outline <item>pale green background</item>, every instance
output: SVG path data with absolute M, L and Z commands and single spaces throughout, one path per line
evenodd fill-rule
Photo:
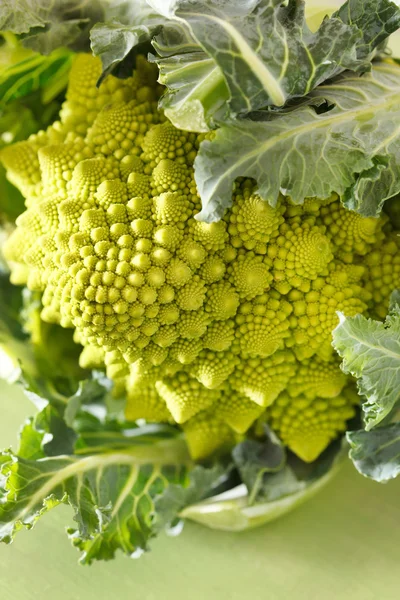
M 178 538 L 162 537 L 152 543 L 152 552 L 135 561 L 121 556 L 110 563 L 97 563 L 90 567 L 82 567 L 77 564 L 78 554 L 71 546 L 63 530 L 73 517 L 67 507 L 60 507 L 44 518 L 33 531 L 19 533 L 13 546 L 0 546 L 0 600 L 206 600 L 398 600 L 400 596 L 399 570 L 400 556 L 400 480 L 382 486 L 365 480 L 349 465 L 316 497 L 280 520 L 256 530 L 238 535 L 213 531 L 189 523 Z M 0 447 L 15 442 L 15 433 L 24 417 L 33 409 L 19 391 L 0 384 Z M 315 22 L 324 14 L 326 9 L 342 3 L 338 0 L 308 0 L 307 5 L 309 15 L 321 12 Z
M 188 523 L 180 537 L 174 538 L 164 536 L 152 542 L 152 551 L 135 561 L 121 556 L 109 563 L 97 563 L 90 567 L 77 565 L 78 553 L 71 547 L 63 528 L 72 520 L 68 507 L 60 507 L 44 517 L 33 530 L 20 532 L 12 546 L 0 546 L 0 600 L 188 600 L 397 600 L 400 596 L 399 572 L 400 554 L 400 480 L 382 485 L 365 480 L 349 465 L 316 497 L 280 520 L 251 532 L 232 534 L 214 531 Z M 15 442 L 15 433 L 24 418 L 32 412 L 32 407 L 18 389 L 0 383 L 0 447 Z

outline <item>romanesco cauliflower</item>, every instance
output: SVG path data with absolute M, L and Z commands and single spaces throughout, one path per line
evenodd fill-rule
M 109 76 L 97 90 L 95 85 L 101 70 L 99 61 L 88 55 L 78 56 L 72 69 L 67 97 L 58 122 L 42 132 L 1 152 L 10 179 L 25 194 L 27 210 L 20 216 L 5 249 L 15 283 L 42 292 L 42 320 L 74 329 L 75 342 L 82 344 L 81 366 L 105 368 L 118 393 L 127 393 L 126 418 L 173 422 L 183 426 L 192 455 L 197 459 L 234 442 L 259 419 L 267 421 L 287 446 L 305 461 L 313 461 L 354 415 L 355 398 L 348 377 L 341 372 L 331 346 L 331 333 L 338 321 L 337 310 L 350 317 L 358 313 L 385 314 L 390 291 L 400 283 L 399 238 L 391 233 L 386 218 L 368 219 L 344 209 L 336 195 L 327 200 L 309 199 L 298 207 L 282 196 L 277 207 L 271 207 L 258 196 L 253 181 L 243 179 L 236 181 L 233 206 L 221 221 L 209 224 L 195 219 L 201 208 L 194 179 L 193 163 L 203 135 L 178 130 L 167 121 L 156 105 L 160 92 L 154 67 L 139 57 L 134 77 L 122 80 Z

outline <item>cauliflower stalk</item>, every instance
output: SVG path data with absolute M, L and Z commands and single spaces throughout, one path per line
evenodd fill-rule
M 139 57 L 134 77 L 122 80 L 110 76 L 96 89 L 101 69 L 100 61 L 88 55 L 78 55 L 72 68 L 67 96 L 58 121 L 47 130 L 2 151 L 1 156 L 10 180 L 24 193 L 27 208 L 3 249 L 12 271 L 12 282 L 42 293 L 42 320 L 74 329 L 74 340 L 82 346 L 81 367 L 105 367 L 117 394 L 126 394 L 126 418 L 176 423 L 183 427 L 192 456 L 198 460 L 235 443 L 256 423 L 267 422 L 287 446 L 305 461 L 313 461 L 346 427 L 358 401 L 349 376 L 343 374 L 331 345 L 331 333 L 338 323 L 337 310 L 349 317 L 357 314 L 386 315 L 390 292 L 400 281 L 399 238 L 392 233 L 386 218 L 365 218 L 344 208 L 336 194 L 324 201 L 309 197 L 302 206 L 295 206 L 283 195 L 275 208 L 259 198 L 253 180 L 237 179 L 233 193 L 233 205 L 221 221 L 208 224 L 195 219 L 202 208 L 194 179 L 193 161 L 204 135 L 177 130 L 156 106 L 161 90 L 156 81 L 156 68 Z

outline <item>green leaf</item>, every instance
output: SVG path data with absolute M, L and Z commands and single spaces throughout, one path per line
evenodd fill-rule
M 63 0 L 54 0 L 47 2 L 38 2 L 34 0 L 4 0 L 0 6 L 0 31 L 8 31 L 18 34 L 24 34 L 24 45 L 41 53 L 48 54 L 52 51 L 63 46 L 78 50 L 83 50 L 87 48 L 88 34 L 90 27 L 95 23 L 102 20 L 104 13 L 104 6 L 108 2 L 99 0 L 71 0 L 67 3 Z
M 81 410 L 86 405 L 104 403 L 105 396 L 109 391 L 103 381 L 102 381 L 98 377 L 85 380 L 79 382 L 78 390 L 68 399 L 64 414 L 65 421 L 68 426 L 72 427 Z
M 125 59 L 132 50 L 138 46 L 150 41 L 153 36 L 159 29 L 164 20 L 161 16 L 151 9 L 145 0 L 137 0 L 133 3 L 128 0 L 114 0 L 107 8 L 103 22 L 97 23 L 90 31 L 91 48 L 95 56 L 99 56 L 102 62 L 103 72 L 100 81 L 108 74 L 114 71 L 118 64 Z
M 10 63 L 4 68 L 0 74 L 0 104 L 7 104 L 11 101 L 25 97 L 39 90 L 41 91 L 43 103 L 47 103 L 54 99 L 67 85 L 69 72 L 73 58 L 73 54 L 69 51 L 61 48 L 54 51 L 48 56 L 44 56 L 34 53 L 20 61 Z
M 29 418 L 23 425 L 20 431 L 19 438 L 19 444 L 17 454 L 21 458 L 29 460 L 37 460 L 46 457 L 43 447 L 45 432 L 37 429 L 33 418 Z
M 400 423 L 394 423 L 384 427 L 379 427 L 371 431 L 360 430 L 347 432 L 347 438 L 350 444 L 351 448 L 349 455 L 358 471 L 363 475 L 379 482 L 385 482 L 396 477 L 400 474 Z
M 340 322 L 333 332 L 333 345 L 343 360 L 342 368 L 345 373 L 349 373 L 357 378 L 359 393 L 365 397 L 362 407 L 365 419 L 366 429 L 370 430 L 381 422 L 393 409 L 400 398 L 400 306 L 396 304 L 384 323 L 366 318 L 360 315 L 353 317 L 345 317 L 340 314 Z
M 42 305 L 41 300 L 41 295 L 24 288 L 22 292 L 23 304 L 20 314 L 20 321 L 24 331 L 29 334 L 38 371 L 44 381 L 48 379 L 68 396 L 77 388 L 79 380 L 87 376 L 88 372 L 79 367 L 79 357 L 82 347 L 73 341 L 73 332 L 58 325 L 46 323 L 41 318 Z M 64 382 L 71 382 L 70 384 Z
M 300 459 L 287 451 L 271 429 L 265 426 L 265 434 L 263 439 L 255 440 L 246 440 L 238 444 L 232 452 L 232 456 L 241 478 L 248 491 L 247 506 L 260 503 L 277 501 L 282 498 L 305 491 L 310 484 L 324 476 L 332 467 L 338 457 L 343 454 L 343 445 L 340 439 L 330 445 L 314 463 L 305 463 Z
M 333 478 L 342 464 L 346 453 L 345 444 L 339 440 L 328 448 L 318 460 L 311 464 L 307 465 L 289 455 L 287 465 L 275 473 L 263 473 L 262 484 L 258 489 L 257 499 L 251 498 L 248 488 L 244 483 L 201 502 L 184 508 L 179 515 L 183 518 L 193 520 L 214 529 L 219 529 L 227 531 L 241 531 L 253 528 L 269 522 L 291 511 L 316 493 Z
M 348 0 L 341 9 L 330 18 L 325 18 L 316 32 L 311 32 L 306 23 L 304 11 L 306 3 L 296 0 L 290 0 L 285 7 L 280 0 L 179 0 L 169 3 L 159 0 L 149 0 L 150 4 L 169 18 L 178 20 L 178 26 L 170 33 L 170 24 L 166 24 L 161 35 L 154 45 L 160 56 L 156 60 L 161 72 L 161 80 L 168 88 L 163 104 L 168 110 L 174 124 L 193 130 L 200 124 L 201 130 L 205 131 L 204 122 L 211 127 L 215 120 L 217 89 L 223 93 L 221 100 L 228 101 L 230 119 L 269 106 L 282 107 L 289 99 L 306 95 L 320 84 L 347 69 L 359 71 L 368 69 L 373 49 L 400 26 L 400 9 L 391 0 Z M 193 125 L 185 114 L 192 114 Z M 179 114 L 182 109 L 185 117 L 181 120 Z
M 23 527 L 31 528 L 40 516 L 62 502 L 72 505 L 77 528 L 68 530 L 73 544 L 82 551 L 82 562 L 88 564 L 95 560 L 113 558 L 118 548 L 128 555 L 147 549 L 147 541 L 153 534 L 154 501 L 170 484 L 184 481 L 187 465 L 189 461 L 185 444 L 179 439 L 148 446 L 132 446 L 129 451 L 100 454 L 85 457 L 63 456 L 33 460 L 18 457 L 10 452 L 2 453 L 0 463 L 2 497 L 0 504 L 0 540 L 10 544 L 15 533 Z
M 26 394 L 41 410 L 50 403 L 62 415 L 69 398 L 76 393 L 80 380 L 90 374 L 79 367 L 78 359 L 81 348 L 73 342 L 72 332 L 55 325 L 43 322 L 40 318 L 41 305 L 37 295 L 12 285 L 8 280 L 8 274 L 0 274 L 0 376 L 10 382 L 20 382 L 23 386 Z
M 63 417 L 63 413 L 49 402 L 34 418 L 33 426 L 38 432 L 43 434 L 42 445 L 42 451 L 46 457 L 56 457 L 62 455 L 72 454 L 74 449 L 75 443 L 77 438 L 77 434 L 66 423 Z
M 28 341 L 28 335 L 23 331 L 20 320 L 20 313 L 22 306 L 21 290 L 9 283 L 8 274 L 0 273 L 0 377 L 10 382 L 16 381 L 20 375 L 21 371 L 19 361 L 23 361 L 25 369 L 27 373 L 37 373 L 36 369 L 34 355 Z
M 25 210 L 24 198 L 17 188 L 10 183 L 6 178 L 6 172 L 4 167 L 0 163 L 0 226 L 8 225 L 10 222 L 14 222 L 17 217 Z M 0 270 L 3 270 L 1 263 L 5 263 L 5 259 L 2 256 L 2 252 L 1 247 L 7 236 L 7 232 L 0 231 Z
M 235 464 L 239 471 L 242 480 L 245 484 L 249 492 L 249 505 L 253 504 L 259 498 L 263 485 L 269 474 L 284 470 L 286 462 L 286 453 L 284 448 L 278 439 L 272 431 L 266 428 L 266 437 L 264 441 L 246 440 L 237 445 L 232 452 L 232 456 Z
M 380 0 L 347 0 L 333 16 L 339 18 L 345 23 L 356 26 L 362 33 L 362 39 L 357 46 L 357 58 L 363 59 L 369 56 L 373 51 L 377 47 L 387 40 L 390 34 L 398 30 L 400 26 L 400 12 L 398 4 L 394 1 Z
M 155 527 L 159 531 L 173 524 L 180 512 L 186 507 L 196 503 L 211 495 L 214 487 L 218 484 L 221 479 L 227 475 L 227 469 L 218 463 L 210 467 L 205 467 L 197 464 L 188 474 L 188 482 L 184 487 L 180 484 L 170 484 L 163 495 L 156 499 L 155 506 L 156 511 L 155 515 Z
M 136 423 L 127 423 L 114 418 L 107 417 L 103 420 L 98 419 L 92 414 L 83 412 L 79 416 L 79 421 L 74 423 L 73 429 L 78 436 L 74 446 L 74 453 L 78 455 L 91 454 L 101 452 L 120 449 L 125 449 L 136 443 L 143 443 L 143 436 L 146 435 L 145 443 L 150 444 L 163 439 L 167 440 L 176 436 L 178 431 L 176 428 L 163 424 L 139 425 Z
M 400 70 L 396 65 L 378 64 L 370 74 L 359 77 L 347 73 L 329 85 L 321 86 L 310 95 L 309 102 L 327 100 L 330 110 L 322 112 L 311 105 L 302 105 L 284 114 L 264 113 L 264 121 L 243 120 L 217 130 L 214 139 L 202 141 L 195 163 L 195 175 L 203 207 L 198 218 L 209 222 L 220 218 L 232 203 L 232 188 L 236 177 L 245 176 L 257 179 L 260 196 L 274 206 L 281 193 L 290 196 L 295 204 L 301 204 L 306 197 L 328 198 L 334 191 L 344 197 L 347 207 L 369 216 L 378 214 L 385 200 L 400 191 L 400 132 L 397 125 L 400 118 Z
M 66 49 L 57 49 L 50 56 L 45 57 L 23 48 L 14 34 L 4 34 L 0 50 L 0 149 L 8 145 L 25 139 L 40 129 L 45 129 L 56 117 L 63 99 L 62 94 L 66 87 L 70 68 L 74 55 Z M 12 222 L 24 211 L 24 199 L 20 192 L 6 179 L 5 169 L 0 164 L 0 224 Z
M 19 34 L 28 32 L 31 27 L 44 27 L 46 23 L 46 16 L 49 10 L 44 6 L 40 6 L 33 0 L 22 0 L 18 1 L 10 0 L 4 0 L 0 7 L 0 31 L 10 31 Z
M 217 123 L 223 121 L 227 114 L 227 103 L 229 99 L 229 90 L 220 68 L 213 59 L 204 52 L 191 35 L 189 30 L 181 23 L 175 23 L 163 28 L 162 32 L 154 39 L 152 43 L 157 55 L 150 58 L 159 66 L 159 82 L 166 86 L 167 90 L 159 102 L 159 106 L 164 109 L 166 117 L 178 128 L 200 132 L 204 132 L 216 127 Z

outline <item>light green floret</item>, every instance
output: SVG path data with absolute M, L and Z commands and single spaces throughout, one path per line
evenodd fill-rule
M 156 68 L 139 57 L 134 76 L 123 81 L 110 76 L 96 89 L 101 67 L 96 58 L 78 55 L 71 72 L 69 90 L 57 124 L 27 140 L 3 150 L 1 156 L 10 178 L 27 197 L 27 207 L 4 248 L 14 283 L 42 292 L 42 320 L 74 329 L 74 340 L 83 346 L 80 362 L 84 368 L 103 368 L 114 384 L 116 394 L 127 397 L 126 418 L 175 423 L 183 428 L 193 457 L 203 458 L 236 442 L 258 419 L 267 420 L 288 446 L 304 460 L 313 460 L 345 427 L 346 420 L 354 414 L 353 399 L 346 391 L 347 382 L 332 354 L 331 333 L 338 321 L 337 310 L 349 316 L 366 311 L 380 315 L 385 311 L 390 288 L 399 286 L 398 239 L 385 218 L 368 220 L 343 208 L 336 195 L 322 202 L 312 197 L 297 207 L 281 195 L 276 208 L 261 200 L 251 179 L 236 180 L 232 207 L 220 222 L 208 224 L 195 219 L 201 208 L 192 166 L 203 136 L 177 130 L 157 107 Z

